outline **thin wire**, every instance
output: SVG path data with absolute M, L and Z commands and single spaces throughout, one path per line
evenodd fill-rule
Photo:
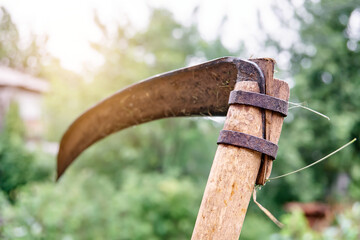
M 338 152 L 345 148 L 357 140 L 355 137 L 354 139 L 349 142 L 336 150 L 335 151 L 320 159 L 304 167 L 294 171 L 278 176 L 271 178 L 270 177 L 267 181 L 281 178 L 295 173 L 299 172 L 308 168 L 319 163 L 333 155 Z
M 312 109 L 302 105 L 298 103 L 288 102 L 288 103 L 296 106 L 297 107 L 299 107 L 307 110 L 312 112 L 325 118 L 329 120 L 330 122 L 330 118 L 324 114 L 323 114 Z M 293 108 L 295 107 L 290 107 L 289 109 Z

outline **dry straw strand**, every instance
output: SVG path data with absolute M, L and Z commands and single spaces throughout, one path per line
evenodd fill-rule
M 289 107 L 289 110 L 295 108 L 299 107 L 305 109 L 314 113 L 329 120 L 330 122 L 330 118 L 324 114 L 321 113 L 310 108 L 305 106 L 300 103 L 288 102 L 290 104 L 294 105 L 293 107 Z
M 278 220 L 277 219 L 277 218 L 272 215 L 270 211 L 269 211 L 259 203 L 257 202 L 256 197 L 256 188 L 254 188 L 253 195 L 253 200 L 256 205 L 273 221 L 279 228 L 281 228 L 285 225 L 283 224 Z
M 304 167 L 288 173 L 278 176 L 271 178 L 267 179 L 269 180 L 267 181 L 277 179 L 296 173 L 299 172 L 315 165 L 325 160 L 331 156 L 335 154 L 348 146 L 357 140 L 355 137 L 354 139 L 349 142 L 331 153 L 320 159 Z

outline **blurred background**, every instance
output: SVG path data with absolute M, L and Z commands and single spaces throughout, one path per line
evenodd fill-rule
M 291 109 L 284 125 L 272 176 L 276 176 L 304 166 L 324 156 L 360 134 L 360 4 L 358 0 L 349 0 L 203 1 L 165 1 L 157 0 L 107 1 L 93 0 L 89 1 L 1 0 L 0 7 L 0 239 L 186 239 L 190 238 L 215 151 L 218 134 L 222 127 L 222 119 L 201 118 L 160 120 L 131 128 L 116 134 L 94 145 L 80 156 L 57 184 L 54 180 L 57 148 L 62 135 L 76 117 L 101 99 L 128 85 L 153 75 L 224 56 L 235 56 L 243 58 L 270 57 L 278 61 L 275 76 L 288 82 L 291 88 L 291 102 L 301 102 L 329 116 L 330 121 L 298 108 Z M 360 140 L 324 162 L 299 173 L 267 183 L 258 193 L 258 200 L 286 225 L 281 230 L 251 202 L 240 239 L 360 239 Z

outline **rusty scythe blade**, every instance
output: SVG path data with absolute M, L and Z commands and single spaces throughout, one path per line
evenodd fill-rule
M 84 113 L 72 123 L 61 140 L 57 160 L 57 178 L 59 178 L 80 153 L 97 141 L 113 133 L 131 126 L 162 118 L 182 116 L 225 116 L 228 109 L 228 101 L 230 92 L 234 87 L 236 81 L 258 81 L 261 93 L 265 93 L 265 86 L 264 77 L 258 66 L 253 62 L 231 57 L 226 57 L 207 62 L 196 66 L 180 69 L 150 78 L 130 86 L 105 99 Z

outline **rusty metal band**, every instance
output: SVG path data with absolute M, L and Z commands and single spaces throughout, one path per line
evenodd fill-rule
M 269 156 L 273 159 L 275 159 L 277 154 L 278 146 L 278 145 L 271 142 L 262 138 L 260 138 L 247 134 L 235 131 L 226 130 L 222 130 L 220 133 L 217 143 L 220 144 L 224 144 L 251 149 Z
M 287 116 L 288 110 L 288 102 L 278 98 L 272 97 L 268 95 L 253 92 L 241 91 L 231 91 L 229 99 L 229 105 L 234 104 L 241 104 L 258 107 L 264 109 L 269 110 L 280 113 L 281 114 L 285 117 Z

